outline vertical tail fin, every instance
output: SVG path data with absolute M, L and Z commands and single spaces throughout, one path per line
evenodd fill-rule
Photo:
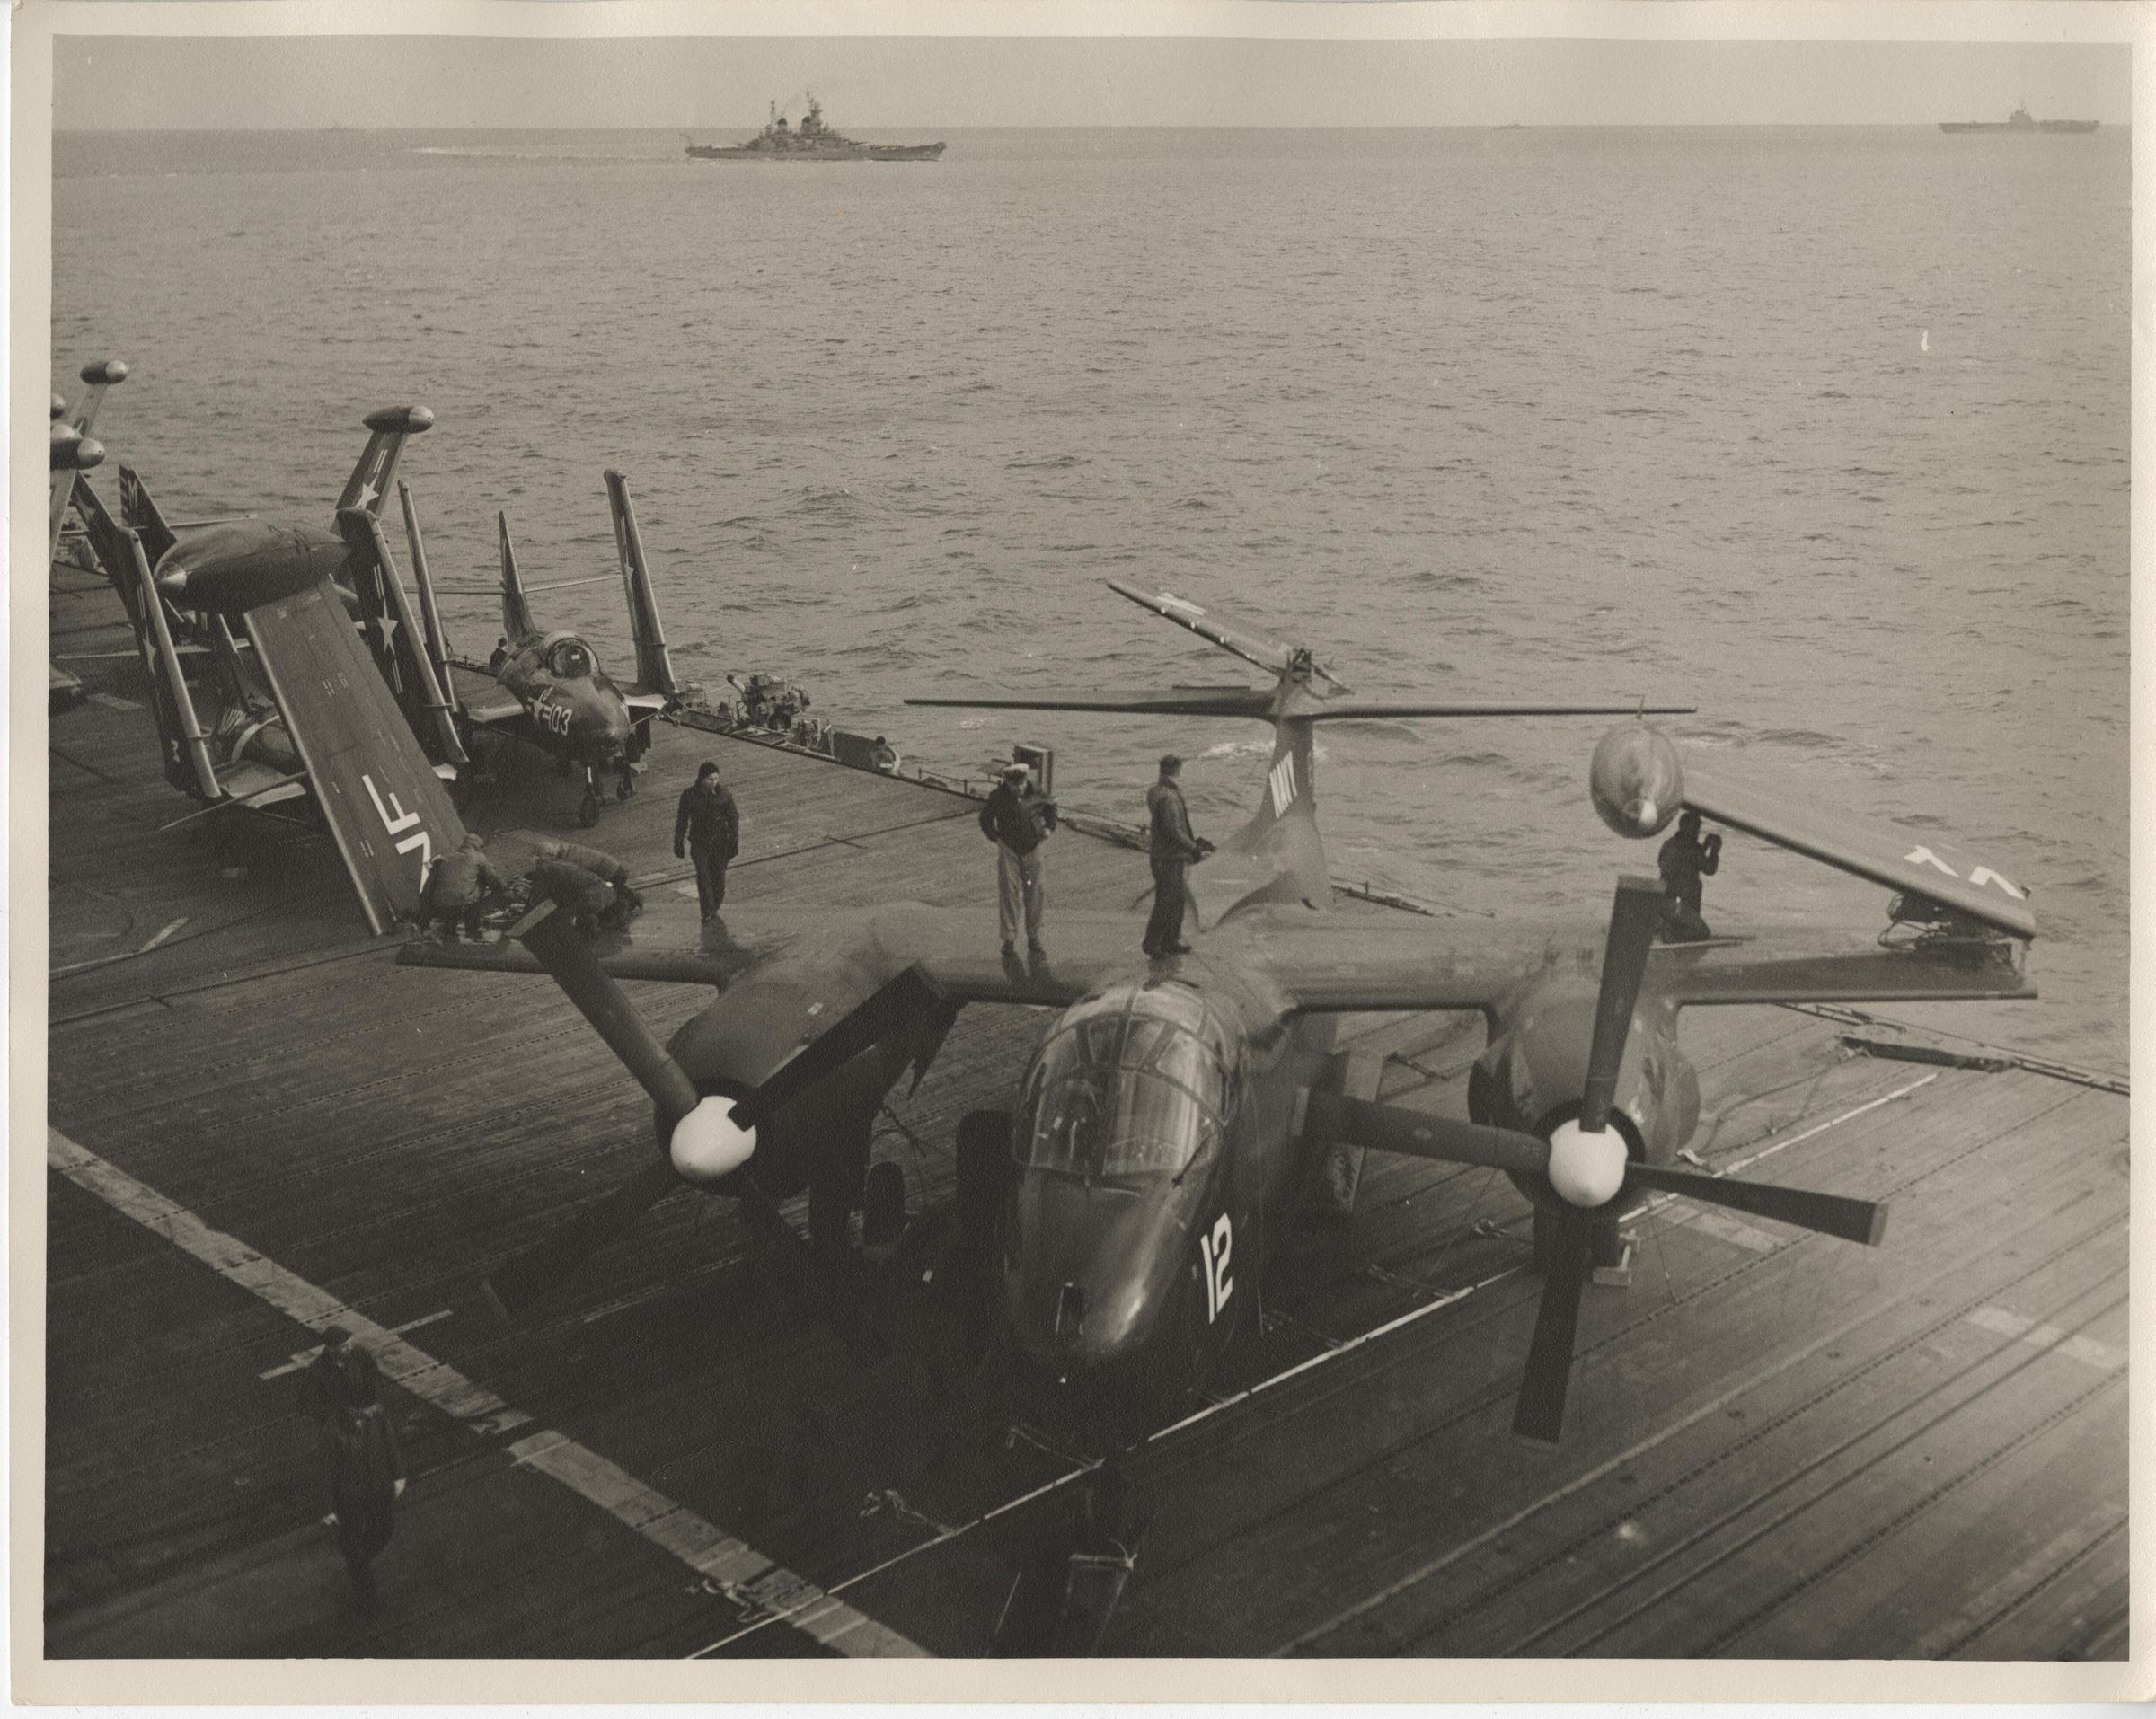
M 504 634 L 512 642 L 537 631 L 517 569 L 513 544 L 506 512 L 498 512 L 498 522 L 501 577 L 501 597 Z
M 1222 844 L 1224 850 L 1252 851 L 1263 845 L 1278 824 L 1293 821 L 1314 826 L 1315 807 L 1312 723 L 1303 719 L 1284 718 L 1276 723 L 1274 745 L 1266 781 L 1256 810 L 1249 822 Z
M 356 508 L 370 515 L 376 515 L 392 480 L 405 438 L 426 431 L 433 423 L 433 413 L 422 406 L 384 409 L 369 415 L 364 422 L 371 436 L 336 506 L 339 513 Z
M 623 473 L 609 468 L 605 476 L 636 656 L 638 684 L 644 690 L 676 697 L 679 695 L 632 504 Z
M 119 468 L 119 485 L 122 524 L 138 536 L 145 555 L 154 568 L 172 548 L 176 539 L 134 469 L 124 465 Z

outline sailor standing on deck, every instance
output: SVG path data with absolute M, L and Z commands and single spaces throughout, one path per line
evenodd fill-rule
M 302 1408 L 318 1423 L 331 1507 L 328 1521 L 335 1529 L 355 1595 L 370 1610 L 376 1600 L 371 1565 L 393 1536 L 394 1503 L 405 1491 L 406 1475 L 393 1422 L 381 1398 L 379 1369 L 369 1353 L 356 1344 L 349 1329 L 333 1324 L 323 1331 L 324 1349 L 309 1366 L 302 1382 Z
M 720 780 L 718 763 L 707 761 L 700 766 L 695 782 L 680 796 L 673 846 L 675 857 L 694 859 L 702 918 L 708 922 L 722 907 L 726 886 L 726 868 L 738 849 L 738 810 L 732 796 Z
M 1051 807 L 1033 790 L 1028 768 L 1014 762 L 1004 768 L 1000 784 L 991 794 L 979 815 L 980 830 L 997 846 L 999 925 L 1003 955 L 1012 956 L 1021 909 L 1030 956 L 1045 955 L 1040 933 L 1045 903 L 1045 877 L 1040 849 L 1052 825 Z
M 1213 851 L 1213 844 L 1194 836 L 1180 784 L 1180 757 L 1171 753 L 1160 760 L 1158 780 L 1148 791 L 1149 859 L 1154 883 L 1155 902 L 1142 943 L 1144 951 L 1153 957 L 1190 953 L 1189 947 L 1180 939 L 1187 907 L 1187 874 L 1188 867 Z

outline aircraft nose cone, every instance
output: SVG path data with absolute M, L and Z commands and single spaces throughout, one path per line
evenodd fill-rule
M 755 1128 L 741 1129 L 733 1119 L 734 1099 L 708 1095 L 675 1126 L 668 1142 L 668 1157 L 676 1173 L 691 1183 L 704 1186 L 718 1181 L 747 1163 L 755 1152 L 756 1135 Z
M 1143 1344 L 1164 1296 L 1160 1208 L 1124 1192 L 1087 1186 L 1074 1178 L 1045 1176 L 1029 1178 L 1020 1192 L 1020 1266 L 1007 1282 L 1007 1307 L 1013 1336 L 1038 1365 L 1058 1373 L 1097 1369 Z

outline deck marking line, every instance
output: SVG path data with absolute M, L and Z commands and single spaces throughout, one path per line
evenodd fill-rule
M 294 1353 L 287 1362 L 261 1372 L 257 1377 L 265 1380 L 302 1371 L 323 1353 L 323 1345 L 318 1344 Z M 400 1335 L 452 1316 L 452 1309 L 441 1309 L 389 1328 L 394 1333 Z
M 1745 1158 L 1732 1161 L 1719 1169 L 1709 1169 L 1708 1174 L 1719 1177 L 1730 1177 L 1793 1146 L 1878 1107 L 1906 1098 L 1938 1079 L 1937 1073 L 1931 1073 Z M 1628 1216 L 1638 1218 L 1652 1215 L 1685 1198 L 1677 1194 L 1661 1194 L 1636 1207 Z
M 102 692 L 95 692 L 88 695 L 89 701 L 111 709 L 134 710 L 143 708 L 138 702 L 120 696 Z
M 1983 1632 L 2005 1611 L 2028 1596 L 2041 1581 L 2125 1524 L 2126 1512 L 2123 1499 L 2106 1499 L 1979 1592 L 1955 1613 L 1896 1656 L 1914 1660 L 1936 1660 L 1960 1648 Z
M 367 1345 L 384 1377 L 477 1431 L 499 1432 L 531 1424 L 531 1415 L 252 1248 L 49 1126 L 49 1167 L 296 1321 L 319 1332 L 341 1324 Z M 507 1453 L 611 1512 L 630 1529 L 763 1607 L 766 1593 L 812 1618 L 814 1638 L 849 1655 L 926 1655 L 920 1646 L 838 1601 L 816 1609 L 829 1596 L 557 1431 L 548 1430 L 522 1438 Z
M 727 1596 L 774 1612 L 819 1642 L 853 1656 L 925 1656 L 925 1651 L 904 1636 L 873 1620 L 648 1486 L 614 1464 L 551 1429 L 530 1436 L 508 1448 L 513 1460 L 535 1468 L 608 1512 L 625 1525 L 713 1582 Z
M 159 947 L 188 922 L 188 916 L 183 915 L 168 923 L 145 943 L 137 953 L 146 953 Z
M 1921 1077 L 1904 1086 L 1769 1147 L 1747 1158 L 1733 1161 L 1719 1173 L 1726 1175 L 1749 1168 L 1790 1147 L 1883 1106 L 1908 1097 L 1940 1078 L 1936 1072 Z
M 2002 1308 L 1986 1305 L 1967 1315 L 1966 1323 L 1995 1334 L 2020 1340 L 2038 1349 L 2050 1349 L 2103 1371 L 2118 1371 L 2126 1368 L 2126 1353 L 2082 1336 L 2070 1336 L 2056 1327 L 2042 1324 Z

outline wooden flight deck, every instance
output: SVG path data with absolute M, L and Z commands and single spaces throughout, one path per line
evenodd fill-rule
M 493 1318 L 474 1293 L 491 1265 L 641 1166 L 651 1150 L 648 1101 L 548 981 L 402 968 L 365 929 L 326 842 L 264 845 L 245 880 L 225 879 L 163 780 L 128 662 L 50 732 L 51 886 L 44 1641 L 49 1657 L 774 1655 L 985 1653 L 1014 1571 L 1070 1509 L 1076 1463 L 1049 1436 L 985 1405 L 879 1397 L 721 1202 L 675 1194 L 518 1327 Z M 1526 1268 L 1526 1206 L 1498 1175 L 1372 1156 L 1352 1223 L 1311 1225 L 1208 1400 L 1129 1459 L 1153 1520 L 1103 1648 L 1113 1654 L 2116 1658 L 2126 1654 L 2126 1100 L 2114 1086 L 1851 1055 L 1833 1020 L 1787 1009 L 1697 1009 L 1683 1030 L 1704 1088 L 1697 1153 L 1710 1166 L 1894 1203 L 1885 1247 L 1868 1250 L 1674 1201 L 1638 1219 L 1630 1285 L 1588 1290 L 1565 1443 L 1540 1453 L 1507 1430 L 1539 1286 Z M 744 810 L 731 899 L 975 904 L 994 938 L 993 868 L 968 798 L 750 740 L 661 727 L 642 792 L 576 831 L 574 788 L 510 751 L 475 826 L 585 838 L 622 856 L 645 889 L 694 891 L 669 847 L 675 793 L 711 755 Z M 384 1362 L 412 1475 L 371 1616 L 352 1609 L 329 1533 L 295 1364 L 346 1308 Z M 1007 1097 L 1042 1016 L 970 1009 L 917 1093 L 895 1092 L 876 1150 L 902 1164 L 923 1236 L 950 1200 L 954 1122 Z M 1459 1113 L 1479 1028 L 1432 1018 L 1351 1020 L 1354 1042 L 1385 1054 L 1385 1097 Z M 1057 905 L 1127 905 L 1146 883 L 1140 854 L 1069 830 L 1050 849 L 1049 948 Z M 99 597 L 59 577 L 55 651 L 125 648 Z M 630 985 L 662 1037 L 702 1004 L 701 989 Z M 928 1256 L 899 1254 L 896 1300 Z

